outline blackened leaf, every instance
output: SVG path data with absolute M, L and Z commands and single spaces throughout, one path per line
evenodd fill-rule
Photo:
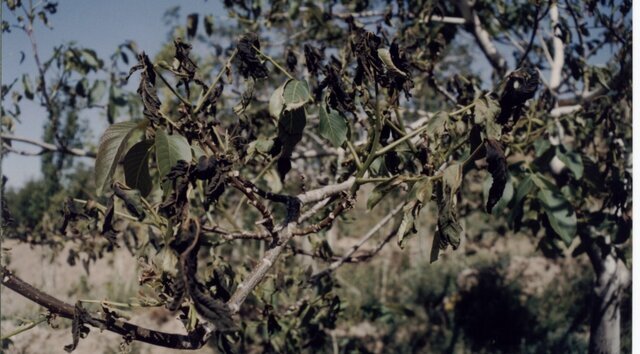
M 231 312 L 225 303 L 219 300 L 215 299 L 201 291 L 197 286 L 191 285 L 190 291 L 189 291 L 195 306 L 197 312 L 204 318 L 213 323 L 218 331 L 231 331 L 237 329 L 231 316 Z
M 502 196 L 494 206 L 492 209 L 492 213 L 499 213 L 504 210 L 514 196 L 514 192 L 513 179 L 509 177 L 505 186 L 504 193 L 503 191 Z M 484 181 L 482 186 L 483 188 L 483 195 L 485 204 L 488 200 L 490 190 L 493 180 L 489 175 Z
M 244 77 L 251 76 L 256 79 L 268 77 L 268 70 L 264 64 L 257 56 L 257 52 L 254 48 L 260 49 L 260 43 L 258 37 L 255 33 L 249 32 L 242 36 L 239 41 L 237 46 L 238 54 L 238 58 L 240 62 L 240 72 Z
M 143 111 L 144 116 L 152 121 L 156 122 L 163 118 L 159 110 L 161 103 L 158 97 L 155 85 L 156 83 L 156 75 L 153 64 L 145 53 L 143 52 L 138 55 L 139 63 L 130 69 L 129 73 L 126 80 L 137 70 L 141 70 L 140 83 L 137 92 L 141 96 L 144 108 Z
M 245 80 L 245 85 L 246 87 L 244 91 L 241 96 L 241 99 L 239 103 L 233 107 L 234 112 L 238 115 L 243 114 L 246 109 L 253 99 L 253 95 L 255 83 L 255 79 L 251 77 Z
M 430 263 L 432 263 L 438 260 L 439 256 L 440 248 L 440 242 L 441 244 L 440 238 L 440 234 L 441 233 L 437 232 L 434 235 L 434 237 L 430 254 Z
M 454 250 L 458 248 L 460 244 L 460 236 L 462 232 L 462 228 L 457 219 L 457 212 L 454 205 L 454 199 L 443 194 L 443 200 L 439 204 L 439 214 L 437 223 L 438 229 L 437 231 L 438 235 L 439 246 L 442 250 L 446 249 L 448 245 L 451 245 Z
M 109 127 L 102 136 L 98 150 L 95 167 L 96 194 L 99 196 L 104 192 L 105 187 L 111 184 L 111 179 L 114 172 L 120 159 L 125 152 L 128 140 L 136 129 L 145 129 L 147 121 L 129 121 L 114 124 Z
M 114 204 L 114 196 L 112 195 L 108 200 L 108 202 L 106 208 L 105 215 L 102 228 L 102 233 L 104 234 L 109 232 L 110 231 L 114 231 L 113 226 L 113 220 L 115 211 Z
M 125 186 L 118 182 L 113 185 L 114 194 L 124 202 L 126 207 L 128 211 L 140 221 L 142 221 L 146 216 L 139 191 L 131 189 Z
M 296 69 L 297 63 L 298 61 L 296 56 L 293 50 L 289 49 L 288 51 L 287 49 L 286 60 L 286 64 L 289 71 L 294 72 Z
M 322 137 L 328 140 L 336 147 L 340 147 L 346 141 L 348 129 L 346 119 L 336 111 L 333 110 L 328 113 L 324 106 L 321 105 L 319 115 L 319 132 Z
M 493 180 L 489 194 L 486 207 L 488 213 L 491 213 L 491 211 L 497 202 L 501 199 L 508 177 L 507 163 L 501 146 L 497 141 L 488 139 L 485 142 L 486 157 L 488 164 L 488 170 L 491 174 Z
M 214 24 L 213 17 L 212 15 L 208 15 L 204 17 L 204 26 L 207 36 L 211 36 L 213 34 L 213 30 Z
M 396 66 L 393 62 L 390 51 L 385 48 L 381 48 L 377 50 L 377 52 L 379 57 L 388 69 L 393 71 L 397 73 L 402 76 L 407 76 L 407 74 L 398 68 Z
M 156 132 L 155 141 L 156 159 L 161 178 L 167 175 L 173 166 L 175 166 L 179 160 L 190 162 L 192 158 L 191 148 L 186 138 L 176 133 L 172 135 L 167 134 L 164 130 L 158 129 Z
M 284 181 L 286 174 L 291 170 L 291 163 L 290 158 L 296 145 L 302 138 L 304 128 L 306 125 L 306 114 L 304 108 L 299 108 L 294 110 L 284 112 L 281 117 L 278 123 L 278 140 L 281 144 L 281 151 L 277 163 L 277 169 L 282 181 Z
M 31 81 L 28 75 L 27 74 L 23 74 L 22 79 L 24 94 L 27 99 L 32 100 L 34 99 L 34 92 L 32 87 Z
M 79 302 L 75 305 L 71 328 L 72 334 L 72 344 L 64 346 L 64 350 L 69 353 L 74 351 L 76 349 L 80 339 L 85 338 L 88 334 L 90 330 L 84 323 L 84 319 L 89 316 Z
M 198 23 L 198 17 L 199 19 L 198 13 L 193 13 L 187 16 L 187 37 L 191 39 L 195 37 L 197 33 Z
M 306 44 L 304 46 L 304 51 L 305 61 L 307 69 L 313 76 L 317 76 L 321 61 L 322 61 L 323 57 L 322 51 L 307 44 Z
M 123 162 L 125 181 L 128 186 L 139 190 L 142 196 L 145 197 L 152 191 L 152 182 L 149 170 L 149 157 L 153 144 L 153 140 L 144 140 L 134 144 L 124 157 Z

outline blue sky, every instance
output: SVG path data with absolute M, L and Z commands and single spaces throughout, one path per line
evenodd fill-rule
M 55 45 L 71 41 L 77 42 L 79 46 L 95 49 L 99 56 L 104 60 L 110 56 L 118 46 L 127 40 L 134 40 L 141 49 L 153 56 L 166 41 L 168 28 L 163 24 L 163 13 L 170 8 L 180 4 L 180 18 L 185 21 L 188 14 L 195 12 L 202 14 L 213 14 L 216 21 L 228 21 L 227 14 L 220 2 L 198 0 L 186 1 L 164 0 L 138 0 L 134 1 L 118 0 L 98 1 L 76 0 L 60 0 L 58 6 L 58 12 L 48 18 L 54 29 L 50 30 L 42 25 L 37 26 L 35 32 L 41 58 L 46 58 L 51 54 Z M 14 29 L 11 33 L 2 33 L 2 84 L 9 83 L 24 73 L 36 73 L 36 67 L 31 54 L 31 47 L 27 37 L 23 32 Z M 40 157 L 22 156 L 10 154 L 2 160 L 2 173 L 8 177 L 8 187 L 20 187 L 30 179 L 40 176 Z M 39 105 L 23 100 L 22 111 L 22 124 L 17 124 L 15 135 L 41 140 L 46 113 Z M 106 127 L 106 120 L 101 112 L 94 110 L 83 117 L 89 121 L 93 139 L 97 142 L 101 133 Z M 3 19 L 13 23 L 13 16 L 3 3 L 2 14 Z M 39 151 L 33 146 L 15 143 L 16 148 L 31 151 Z M 21 51 L 26 55 L 24 62 L 20 65 Z

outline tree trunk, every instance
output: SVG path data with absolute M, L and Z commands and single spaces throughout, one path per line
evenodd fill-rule
M 621 305 L 622 293 L 630 283 L 630 274 L 624 263 L 612 254 L 608 254 L 603 258 L 599 257 L 598 262 L 592 262 L 596 273 L 596 281 L 594 285 L 594 302 L 592 307 L 591 328 L 589 350 L 590 354 L 609 354 L 620 353 L 621 321 L 621 316 L 620 309 Z

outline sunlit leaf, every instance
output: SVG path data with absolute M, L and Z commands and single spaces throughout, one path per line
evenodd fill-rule
M 346 141 L 348 129 L 346 119 L 336 111 L 327 112 L 324 106 L 321 106 L 319 114 L 319 132 L 322 137 L 330 141 L 334 147 L 339 147 Z
M 142 196 L 145 197 L 152 191 L 152 182 L 149 170 L 149 156 L 154 142 L 150 140 L 143 140 L 132 146 L 124 157 L 123 162 L 125 181 L 128 186 L 139 190 Z
M 110 185 L 112 176 L 120 159 L 123 155 L 127 146 L 128 139 L 136 129 L 143 129 L 146 125 L 146 121 L 128 121 L 112 124 L 105 132 L 101 138 L 96 159 L 95 170 L 96 192 L 98 196 L 102 195 L 106 187 Z
M 157 129 L 156 134 L 155 141 L 156 159 L 161 178 L 165 176 L 177 162 L 181 160 L 190 162 L 192 158 L 191 147 L 186 138 L 178 134 L 169 135 L 163 129 Z

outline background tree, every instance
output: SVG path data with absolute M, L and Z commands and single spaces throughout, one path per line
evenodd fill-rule
M 17 216 L 26 223 L 6 233 L 11 236 L 57 246 L 75 242 L 69 260 L 82 259 L 86 265 L 123 242 L 141 259 L 139 306 L 163 306 L 181 313 L 187 336 L 148 330 L 116 319 L 120 315 L 105 305 L 99 314 L 90 313 L 81 302 L 71 306 L 40 292 L 3 268 L 3 284 L 61 316 L 72 319 L 73 349 L 91 326 L 107 329 L 131 339 L 173 348 L 197 349 L 212 339 L 221 351 L 268 351 L 333 350 L 330 332 L 347 306 L 337 293 L 336 270 L 345 264 L 371 261 L 394 237 L 403 249 L 415 233 L 432 241 L 430 262 L 436 262 L 441 251 L 481 241 L 472 228 L 463 231 L 464 220 L 482 219 L 507 236 L 514 230 L 530 235 L 546 258 L 562 257 L 568 247 L 576 257 L 585 252 L 595 272 L 589 351 L 619 353 L 622 297 L 630 282 L 627 254 L 631 229 L 631 153 L 630 1 L 498 2 L 460 0 L 454 3 L 429 1 L 332 3 L 225 1 L 225 5 L 239 28 L 216 26 L 211 16 L 187 15 L 185 27 L 176 11 L 166 13 L 171 32 L 168 44 L 153 60 L 133 43 L 125 43 L 115 52 L 108 69 L 92 50 L 63 45 L 46 61 L 41 63 L 33 35 L 33 21 L 45 21 L 57 8 L 49 1 L 36 6 L 6 0 L 4 6 L 15 15 L 15 23 L 3 22 L 3 29 L 20 29 L 31 39 L 37 69 L 35 90 L 25 75 L 20 86 L 3 85 L 3 100 L 12 92 L 13 109 L 3 107 L 3 125 L 19 118 L 20 97 L 39 100 L 49 114 L 43 142 L 26 141 L 43 148 L 43 206 L 61 190 L 60 174 L 72 156 L 95 156 L 95 191 L 67 189 L 60 217 L 51 220 Z M 349 210 L 362 198 L 380 217 L 345 254 L 335 255 L 324 235 L 337 220 L 348 221 Z M 109 96 L 103 109 L 111 125 L 103 135 L 97 150 L 83 149 L 77 112 L 100 102 L 103 94 Z M 467 294 L 501 286 L 490 273 L 480 272 Z M 477 46 L 490 64 L 476 75 L 467 51 Z M 360 248 L 389 223 L 389 233 L 365 253 Z M 462 299 L 456 308 L 466 326 L 474 321 L 463 314 L 475 304 Z M 126 81 L 139 79 L 136 96 L 121 90 Z M 3 132 L 3 147 L 14 152 L 11 142 L 25 140 Z M 434 215 L 434 229 L 420 226 L 425 214 Z M 85 78 L 90 71 L 101 71 L 109 80 Z M 297 255 L 324 262 L 304 267 Z M 529 318 L 514 302 L 515 321 Z M 520 344 L 505 342 L 499 350 L 513 350 Z M 133 120 L 116 119 L 125 110 Z M 365 196 L 362 185 L 375 185 Z M 453 350 L 457 336 L 454 331 L 449 349 Z M 346 345 L 363 350 L 364 346 L 351 342 Z M 605 57 L 607 66 L 593 65 Z M 536 339 L 534 331 L 522 336 Z

